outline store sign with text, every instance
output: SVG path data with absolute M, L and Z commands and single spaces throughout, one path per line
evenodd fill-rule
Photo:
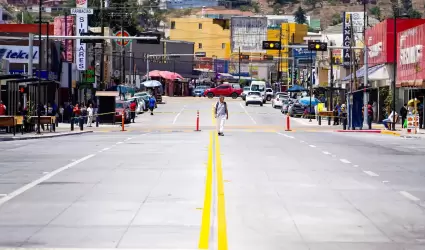
M 85 43 L 81 43 L 81 39 L 76 39 L 76 54 L 75 56 L 76 60 L 77 70 L 81 71 L 86 70 L 86 59 L 87 61 L 86 45 Z M 82 33 L 86 33 L 88 30 L 88 14 L 84 13 L 80 13 L 76 14 L 76 34 L 80 37 Z M 76 3 L 76 7 L 79 8 L 87 8 L 87 0 L 77 0 Z
M 10 63 L 28 63 L 29 61 L 30 55 L 29 50 L 29 46 L 22 46 L 4 45 L 0 45 L 0 59 L 4 59 L 8 61 Z M 39 63 L 39 47 L 37 46 L 33 46 L 33 53 L 32 57 L 34 65 Z

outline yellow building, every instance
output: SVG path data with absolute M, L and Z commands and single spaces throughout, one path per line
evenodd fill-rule
M 170 21 L 170 40 L 177 40 L 193 42 L 195 43 L 195 52 L 205 52 L 207 57 L 215 57 L 223 59 L 230 57 L 230 28 L 228 24 L 230 20 L 225 20 L 223 19 L 214 21 L 212 18 L 172 18 Z
M 292 43 L 297 44 L 303 44 L 304 42 L 303 37 L 307 36 L 308 30 L 308 26 L 303 24 L 289 23 L 281 23 L 281 29 L 277 28 L 278 29 L 268 29 L 268 41 L 279 41 L 279 37 L 281 34 L 281 39 L 282 45 L 288 45 Z M 288 72 L 288 64 L 291 65 L 290 61 L 282 59 L 281 70 L 283 72 Z M 288 48 L 283 48 L 281 51 L 281 57 L 283 58 L 291 56 Z M 267 53 L 268 55 L 272 55 L 275 57 L 279 56 L 279 50 L 268 50 Z

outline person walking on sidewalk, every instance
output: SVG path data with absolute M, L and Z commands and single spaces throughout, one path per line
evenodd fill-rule
M 89 103 L 89 107 L 87 109 L 88 118 L 87 125 L 88 127 L 92 127 L 93 118 L 94 114 L 94 110 L 91 103 L 90 105 Z
M 372 128 L 373 115 L 374 115 L 373 107 L 371 102 L 369 102 L 367 106 L 367 122 L 369 130 L 373 129 Z
M 220 98 L 215 107 L 215 116 L 217 124 L 217 131 L 218 135 L 223 136 L 224 136 L 224 132 L 223 134 L 224 128 L 225 120 L 228 120 L 228 113 L 227 104 L 224 100 L 224 96 L 220 96 Z
M 400 114 L 402 119 L 402 127 L 404 127 L 405 120 L 407 119 L 408 110 L 407 105 L 405 102 L 404 106 L 402 106 L 400 110 Z
M 149 100 L 149 108 L 151 112 L 151 115 L 153 115 L 153 111 L 155 108 L 156 103 L 156 99 L 155 99 L 154 95 L 151 95 L 150 99 Z
M 130 116 L 133 123 L 135 123 L 136 111 L 136 109 L 137 105 L 135 100 L 133 100 L 130 105 Z

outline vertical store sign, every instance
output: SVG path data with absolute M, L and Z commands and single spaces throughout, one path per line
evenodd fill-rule
M 76 39 L 76 61 L 77 69 L 81 71 L 86 69 L 86 44 L 84 43 L 80 43 L 80 39 Z M 77 36 L 81 36 L 81 33 L 86 33 L 88 29 L 88 14 L 84 13 L 80 13 L 76 14 L 76 32 Z M 87 8 L 88 6 L 87 1 L 89 0 L 77 0 L 76 3 L 76 7 L 79 8 Z
M 351 42 L 352 36 L 353 34 L 354 36 L 354 40 L 356 40 L 356 37 L 360 36 L 354 34 L 358 33 L 362 33 L 363 31 L 365 21 L 364 18 L 364 12 L 344 12 L 343 15 L 343 46 L 345 47 L 349 47 Z M 351 50 L 349 49 L 343 49 L 343 61 L 344 65 L 348 65 L 350 63 L 351 59 Z M 352 33 L 351 31 L 351 27 L 353 28 Z

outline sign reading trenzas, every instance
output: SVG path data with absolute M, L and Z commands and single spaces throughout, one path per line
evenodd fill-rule
M 22 46 L 4 45 L 0 45 L 0 60 L 3 59 L 7 60 L 10 63 L 28 63 L 29 59 L 29 47 L 27 46 Z M 34 65 L 39 63 L 39 47 L 34 45 L 33 50 L 33 54 L 32 56 Z

